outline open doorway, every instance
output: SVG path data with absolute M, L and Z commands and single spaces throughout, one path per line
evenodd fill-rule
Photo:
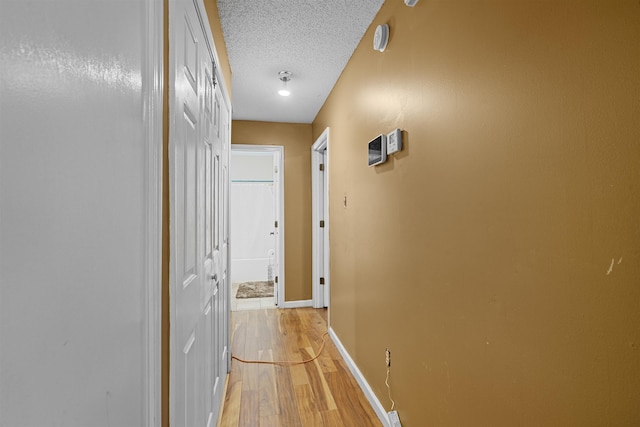
M 281 178 L 283 170 L 283 146 L 237 145 L 233 144 L 231 152 L 230 212 L 232 244 L 230 249 L 231 263 L 231 311 L 273 308 L 284 305 L 284 272 L 282 256 L 284 243 L 283 232 L 283 182 Z

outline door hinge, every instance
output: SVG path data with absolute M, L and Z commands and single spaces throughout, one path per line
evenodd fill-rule
M 320 277 L 320 285 L 324 285 L 325 283 L 325 279 L 324 277 Z
M 216 75 L 216 69 L 217 67 L 215 61 L 212 61 L 213 77 L 212 81 L 213 85 L 214 90 L 215 89 L 218 83 Z
M 276 276 L 274 280 L 274 281 L 277 285 L 278 281 L 278 276 Z
M 325 226 L 325 222 L 326 221 L 322 220 L 320 222 L 320 228 L 324 228 Z
M 324 171 L 324 164 L 319 164 L 319 169 L 320 171 Z
M 278 221 L 275 221 L 274 223 L 274 227 L 277 228 L 278 228 Z

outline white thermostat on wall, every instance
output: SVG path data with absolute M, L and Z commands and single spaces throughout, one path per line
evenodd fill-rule
M 383 134 L 379 135 L 368 143 L 368 166 L 374 166 L 386 162 L 387 158 L 386 148 L 387 148 L 386 136 Z
M 386 139 L 387 141 L 387 154 L 392 154 L 402 150 L 402 133 L 401 129 L 396 129 L 388 134 Z

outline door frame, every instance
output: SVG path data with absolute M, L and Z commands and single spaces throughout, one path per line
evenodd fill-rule
M 162 205 L 163 149 L 164 48 L 164 8 L 162 4 L 153 0 L 145 0 L 144 33 L 147 47 L 143 61 L 143 70 L 142 87 L 144 103 L 146 157 L 145 164 L 147 178 L 146 187 L 146 235 L 147 249 L 145 253 L 145 262 L 146 266 L 145 283 L 146 294 L 143 312 L 146 320 L 145 349 L 146 354 L 145 391 L 144 399 L 146 403 L 144 418 L 145 426 L 161 426 L 162 412 L 162 296 L 162 221 L 163 209 Z
M 231 155 L 234 151 L 243 152 L 272 153 L 276 153 L 275 160 L 279 176 L 278 183 L 276 190 L 278 194 L 277 198 L 278 210 L 278 238 L 276 242 L 278 258 L 277 263 L 278 267 L 277 272 L 278 281 L 277 286 L 277 306 L 284 309 L 285 301 L 284 295 L 285 287 L 285 242 L 284 238 L 285 228 L 284 201 L 285 194 L 284 189 L 284 146 L 266 145 L 231 144 Z M 234 163 L 230 160 L 230 173 Z M 232 202 L 232 199 L 229 204 L 229 210 Z M 229 238 L 233 241 L 233 235 Z M 234 219 L 229 218 L 230 222 Z M 229 257 L 229 262 L 231 261 L 231 257 Z
M 314 308 L 329 307 L 330 297 L 330 279 L 329 206 L 329 128 L 328 126 L 315 141 L 311 148 L 312 174 L 312 304 Z M 320 165 L 324 160 L 324 174 L 320 173 Z M 324 279 L 324 285 L 319 284 L 322 271 Z M 324 228 L 320 228 L 320 220 L 324 220 Z

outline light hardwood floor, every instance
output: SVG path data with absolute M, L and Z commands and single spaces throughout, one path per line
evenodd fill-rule
M 382 425 L 362 392 L 330 338 L 326 336 L 325 348 L 318 359 L 310 363 L 284 366 L 280 365 L 248 364 L 233 360 L 219 427 L 239 426 L 256 427 L 334 427 L 351 426 L 374 427 Z M 245 359 L 260 360 L 306 360 L 315 356 L 322 343 L 323 334 L 327 331 L 326 309 L 297 308 L 293 309 L 268 309 L 233 312 L 231 316 L 232 335 L 231 340 L 232 355 Z

